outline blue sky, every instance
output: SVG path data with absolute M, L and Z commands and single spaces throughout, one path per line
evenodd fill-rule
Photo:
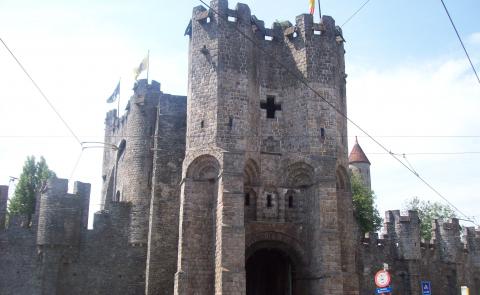
M 193 6 L 201 5 L 199 1 L 50 1 L 0 0 L 0 37 L 9 45 L 81 140 L 101 141 L 103 137 L 103 123 L 106 111 L 116 106 L 104 103 L 121 76 L 122 105 L 128 100 L 133 84 L 132 69 L 139 63 L 149 48 L 151 60 L 150 78 L 160 81 L 164 92 L 186 95 L 188 38 L 183 36 Z M 343 29 L 346 42 L 346 56 L 348 115 L 395 153 L 416 153 L 480 151 L 480 137 L 448 137 L 461 135 L 480 136 L 480 124 L 478 117 L 480 90 L 441 4 L 440 0 L 411 1 L 371 0 Z M 43 155 L 60 177 L 69 178 L 80 152 L 80 148 L 2 46 L 0 50 L 0 169 L 0 183 L 8 184 L 9 176 L 18 176 L 27 155 Z M 479 154 L 458 155 L 407 155 L 407 159 L 416 170 L 469 216 L 475 215 L 480 222 L 480 177 L 478 172 Z M 415 196 L 434 201 L 442 201 L 406 170 L 382 151 L 359 131 L 352 127 L 349 131 L 351 145 L 356 134 L 372 164 L 372 186 L 377 194 L 379 211 L 400 208 L 405 199 Z M 476 0 L 445 1 L 476 66 L 480 69 L 480 2 Z M 308 1 L 244 1 L 256 16 L 268 25 L 275 20 L 295 20 L 295 16 L 308 11 Z M 72 178 L 92 183 L 92 211 L 99 203 L 102 149 L 87 149 L 83 153 Z M 322 0 L 322 12 L 334 17 L 340 26 L 362 4 L 364 0 Z M 425 135 L 446 137 L 411 137 Z M 230 1 L 230 9 L 237 3 Z

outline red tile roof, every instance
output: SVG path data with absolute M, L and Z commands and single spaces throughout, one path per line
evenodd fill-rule
M 357 137 L 355 143 L 355 144 L 353 147 L 351 152 L 349 156 L 349 163 L 366 163 L 371 164 L 360 146 L 358 143 Z

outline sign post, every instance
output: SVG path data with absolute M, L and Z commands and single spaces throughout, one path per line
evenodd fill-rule
M 422 295 L 429 295 L 433 294 L 431 292 L 431 282 L 429 281 L 421 281 L 421 285 Z
M 375 275 L 375 283 L 377 287 L 376 292 L 376 294 L 383 294 L 387 293 L 391 295 L 392 289 L 390 286 L 391 281 L 391 277 L 388 271 L 386 270 L 379 270 Z

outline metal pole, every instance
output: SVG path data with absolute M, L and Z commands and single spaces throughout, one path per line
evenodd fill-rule
M 320 21 L 321 24 L 322 16 L 321 11 L 320 0 L 318 0 L 318 9 Z
M 148 79 L 149 75 L 149 51 L 148 49 L 147 60 L 147 84 L 148 86 L 148 81 L 149 77 Z
M 118 86 L 119 85 L 118 99 L 117 108 L 117 118 L 120 118 L 120 113 L 119 109 L 121 96 L 121 90 L 120 92 L 121 84 L 121 78 L 120 76 L 119 82 Z

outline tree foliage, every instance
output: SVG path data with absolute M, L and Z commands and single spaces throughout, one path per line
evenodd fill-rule
M 450 206 L 437 202 L 424 201 L 419 199 L 417 196 L 407 201 L 404 207 L 408 210 L 416 210 L 419 216 L 421 224 L 421 237 L 427 241 L 431 240 L 432 236 L 432 222 L 436 219 L 446 219 L 456 217 L 454 210 Z
M 47 163 L 43 157 L 37 162 L 34 156 L 29 156 L 26 160 L 24 164 L 22 173 L 19 178 L 14 194 L 9 203 L 8 210 L 9 214 L 18 214 L 26 216 L 28 221 L 30 221 L 31 217 L 35 210 L 36 194 L 42 189 L 49 177 L 56 177 L 55 173 L 49 169 Z
M 375 205 L 375 193 L 365 186 L 359 176 L 354 174 L 351 178 L 352 196 L 355 217 L 359 225 L 361 232 L 364 234 L 368 232 L 374 232 L 379 230 L 382 224 L 382 219 Z

